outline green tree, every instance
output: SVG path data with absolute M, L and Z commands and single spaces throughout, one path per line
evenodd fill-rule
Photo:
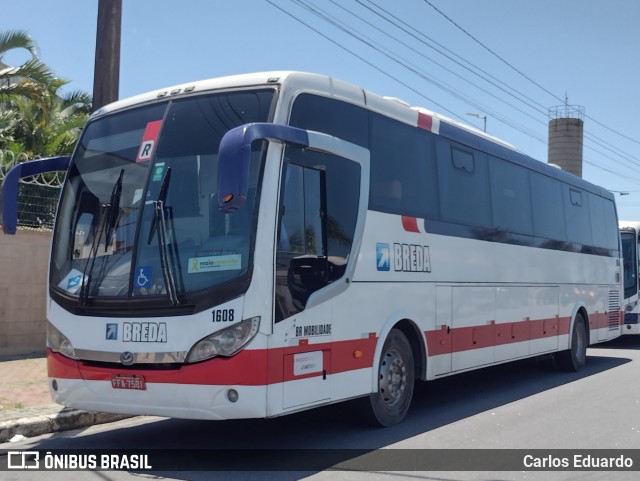
M 46 86 L 54 80 L 54 76 L 49 67 L 38 59 L 36 53 L 36 45 L 28 34 L 23 31 L 11 31 L 7 32 L 0 32 L 0 103 L 5 104 L 10 103 L 16 100 L 29 99 L 36 102 L 44 102 L 43 94 L 46 90 Z M 16 49 L 24 49 L 31 55 L 31 59 L 21 65 L 14 67 L 5 65 L 4 58 L 6 53 Z
M 62 87 L 70 82 L 56 78 L 52 71 L 38 59 L 36 45 L 27 33 L 20 31 L 11 31 L 4 33 L 0 32 L 0 148 L 26 153 L 31 157 L 40 156 L 66 155 L 71 153 L 80 131 L 91 110 L 91 97 L 84 92 L 76 91 L 66 94 L 62 93 Z M 2 61 L 7 52 L 15 49 L 24 49 L 31 55 L 31 59 L 17 67 L 6 66 Z
M 76 91 L 66 94 L 62 93 L 61 88 L 69 82 L 61 79 L 54 79 L 47 85 L 47 89 L 43 95 L 43 102 L 37 102 L 30 100 L 14 102 L 14 106 L 21 121 L 14 127 L 13 135 L 15 142 L 19 143 L 23 151 L 32 156 L 45 156 L 66 155 L 70 154 L 81 130 L 91 110 L 91 97 L 84 92 Z

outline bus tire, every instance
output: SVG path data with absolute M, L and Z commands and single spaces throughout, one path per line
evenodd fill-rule
M 576 316 L 571 334 L 571 345 L 570 349 L 560 352 L 556 354 L 556 363 L 560 369 L 573 372 L 577 372 L 583 369 L 586 363 L 586 353 L 588 344 L 588 340 L 585 320 L 579 312 Z
M 392 329 L 384 343 L 378 367 L 377 391 L 362 399 L 365 405 L 362 414 L 369 425 L 386 427 L 401 423 L 409 409 L 414 389 L 415 378 L 414 361 L 411 347 L 407 338 L 403 332 L 398 329 Z

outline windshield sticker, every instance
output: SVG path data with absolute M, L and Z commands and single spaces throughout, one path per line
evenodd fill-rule
M 134 205 L 142 199 L 143 195 L 143 189 L 135 189 L 132 201 L 132 205 Z
M 83 275 L 80 271 L 76 269 L 72 269 L 62 281 L 58 285 L 59 288 L 62 289 L 71 294 L 77 293 L 81 289 Z
M 153 267 L 151 266 L 138 266 L 136 269 L 135 288 L 141 288 L 150 287 L 151 283 Z
M 162 180 L 164 176 L 165 164 L 164 162 L 158 162 L 154 167 L 152 179 L 152 182 L 158 182 Z
M 189 258 L 188 263 L 188 273 L 195 273 L 221 271 L 236 270 L 241 270 L 241 254 L 232 254 L 228 255 L 212 256 Z
M 158 120 L 147 123 L 142 139 L 136 160 L 136 162 L 146 161 L 151 160 L 154 151 L 155 145 L 160 129 L 163 120 Z

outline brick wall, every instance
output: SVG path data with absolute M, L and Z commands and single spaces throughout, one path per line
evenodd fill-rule
M 19 230 L 15 236 L 0 234 L 0 356 L 8 356 L 44 353 L 46 333 L 46 294 L 48 265 L 51 237 L 51 232 Z

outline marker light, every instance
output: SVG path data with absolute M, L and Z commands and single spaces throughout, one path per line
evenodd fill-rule
M 54 352 L 60 353 L 66 357 L 73 359 L 76 359 L 75 352 L 70 340 L 48 321 L 47 326 L 47 346 Z
M 231 389 L 227 391 L 227 396 L 229 401 L 233 403 L 237 402 L 239 398 L 239 394 L 235 389 Z
M 197 342 L 191 349 L 186 360 L 187 363 L 193 363 L 198 362 L 218 356 L 229 357 L 236 353 L 254 338 L 258 331 L 260 321 L 260 317 L 254 317 L 242 321 L 225 329 L 212 334 Z

